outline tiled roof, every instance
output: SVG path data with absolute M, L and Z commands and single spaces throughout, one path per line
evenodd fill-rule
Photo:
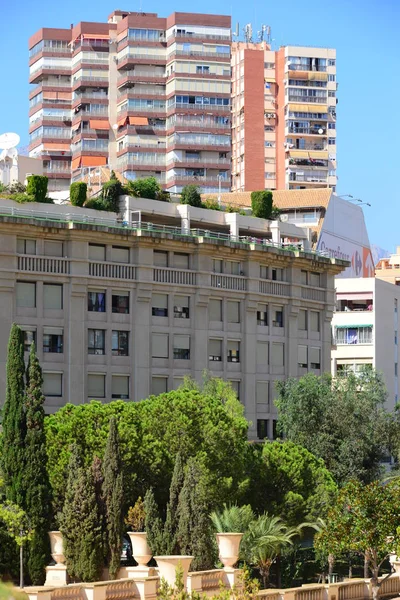
M 327 208 L 333 190 L 326 188 L 322 189 L 288 190 L 279 190 L 273 191 L 273 201 L 276 207 L 282 210 L 286 209 L 305 208 Z M 221 204 L 247 208 L 251 207 L 251 192 L 232 192 L 230 193 L 221 193 Z M 218 199 L 218 194 L 202 194 L 203 200 L 210 198 Z

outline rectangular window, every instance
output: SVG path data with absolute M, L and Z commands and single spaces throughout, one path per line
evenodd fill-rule
M 227 317 L 228 323 L 240 323 L 240 301 L 228 301 L 227 304 Z
M 51 284 L 43 283 L 43 303 L 44 309 L 62 310 L 63 306 L 63 284 Z
M 36 308 L 36 285 L 35 283 L 16 281 L 16 306 L 20 308 Z
M 308 284 L 308 272 L 304 270 L 301 270 L 301 284 L 306 285 Z
M 241 273 L 241 263 L 236 261 L 226 261 L 225 264 L 225 273 L 235 275 L 240 275 Z
M 336 138 L 334 137 L 329 137 L 328 140 L 328 145 L 335 145 L 336 143 Z
M 280 281 L 284 281 L 284 270 L 281 268 L 272 267 L 272 280 Z
M 302 331 L 307 331 L 307 310 L 301 309 L 299 309 L 298 318 L 298 329 Z
M 155 250 L 153 252 L 154 266 L 164 267 L 168 267 L 168 252 Z
M 169 358 L 169 338 L 168 334 L 152 333 L 152 358 Z
M 310 331 L 315 332 L 320 332 L 320 313 L 316 311 L 310 311 Z
M 103 291 L 88 291 L 88 311 L 95 312 L 106 312 L 106 293 L 103 289 Z
M 328 59 L 328 66 L 335 66 L 336 62 L 336 60 L 334 59 Z
M 112 330 L 112 356 L 129 356 L 129 331 Z
M 151 393 L 156 396 L 165 393 L 167 393 L 168 389 L 168 378 L 166 377 L 152 377 Z
M 209 361 L 214 361 L 218 362 L 222 361 L 222 340 L 218 339 L 210 339 L 209 342 Z
M 298 348 L 298 366 L 301 368 L 308 368 L 308 347 L 304 345 L 299 345 Z
M 232 341 L 232 340 L 227 342 L 227 361 L 230 362 L 239 363 L 240 361 L 240 342 L 238 341 Z
M 63 353 L 63 329 L 61 328 L 44 327 L 43 334 L 43 353 Z
M 168 317 L 168 294 L 152 294 L 152 316 L 163 317 Z
M 273 312 L 274 317 L 273 320 L 273 326 L 281 328 L 283 328 L 283 307 L 278 307 L 280 308 L 275 308 Z
M 129 292 L 118 291 L 112 291 L 112 312 L 120 314 L 129 314 Z
M 321 349 L 318 347 L 311 347 L 310 350 L 310 368 L 313 369 L 320 369 L 321 367 L 321 358 L 320 360 Z
M 105 374 L 88 374 L 88 398 L 92 399 L 99 398 L 105 398 Z
M 260 278 L 263 279 L 268 279 L 269 277 L 269 267 L 264 265 L 260 265 Z
M 106 257 L 106 245 L 92 244 L 89 243 L 89 259 L 92 260 L 101 261 L 105 261 Z
M 284 365 L 284 343 L 274 343 L 276 342 L 272 343 L 271 352 L 271 366 L 276 367 L 283 367 Z
M 116 246 L 112 246 L 111 253 L 111 260 L 114 262 L 125 263 L 129 263 L 129 248 Z
M 257 325 L 263 326 L 267 326 L 268 324 L 268 309 L 267 305 L 260 305 L 258 306 L 257 315 Z
M 112 375 L 112 398 L 117 399 L 129 399 L 129 376 L 125 375 Z
M 186 335 L 182 335 L 176 334 L 174 337 L 174 342 L 173 355 L 174 359 L 185 360 L 190 360 L 190 336 Z
M 372 326 L 356 326 L 354 327 L 335 327 L 335 333 L 336 343 L 337 345 L 360 344 L 372 344 Z
M 88 329 L 88 355 L 105 355 L 105 330 L 99 329 Z
M 189 308 L 190 297 L 186 296 L 174 296 L 174 317 L 179 318 L 188 319 L 190 315 Z
M 213 272 L 216 273 L 222 273 L 223 271 L 223 261 L 219 259 L 213 259 Z
M 259 342 L 258 340 L 256 350 L 256 357 L 257 365 L 263 366 L 267 366 L 269 361 L 268 352 L 268 342 Z
M 23 329 L 24 350 L 24 352 L 30 352 L 31 346 L 34 342 L 36 347 L 36 331 L 35 329 L 27 330 Z
M 210 299 L 209 302 L 209 321 L 215 321 L 219 322 L 222 321 L 222 300 L 218 299 Z
M 240 401 L 240 381 L 238 380 L 229 380 L 229 384 L 230 383 L 232 388 L 236 394 L 238 400 L 239 399 Z
M 321 287 L 320 277 L 320 273 L 312 272 L 311 271 L 309 282 L 312 287 Z
M 268 412 L 270 408 L 269 405 L 269 381 L 258 381 L 256 384 L 256 401 L 258 410 L 262 410 Z
M 329 74 L 328 77 L 328 81 L 332 82 L 336 81 L 336 76 L 332 74 Z
M 58 373 L 44 372 L 43 375 L 43 392 L 44 396 L 49 397 L 62 397 L 62 373 Z
M 17 252 L 18 254 L 22 254 L 35 255 L 36 253 L 36 240 L 17 238 Z
M 268 419 L 257 419 L 257 437 L 259 440 L 263 440 L 268 438 Z
M 174 261 L 174 266 L 175 268 L 184 269 L 189 269 L 189 254 L 183 253 L 177 253 L 175 252 L 173 257 Z
M 59 257 L 63 257 L 63 244 L 62 242 L 46 240 L 44 242 L 44 255 L 47 256 Z

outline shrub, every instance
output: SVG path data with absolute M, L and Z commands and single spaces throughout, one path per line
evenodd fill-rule
M 48 179 L 46 176 L 32 175 L 28 177 L 28 183 L 26 191 L 28 195 L 32 195 L 36 202 L 45 202 L 46 196 L 47 195 Z
M 31 195 L 29 195 L 25 193 L 13 193 L 15 194 L 10 194 L 4 197 L 7 197 L 19 203 L 34 202 L 35 202 L 35 198 Z
M 234 206 L 229 205 L 225 208 L 225 212 L 230 213 L 237 213 L 243 216 L 246 216 L 246 212 L 245 210 Z
M 70 200 L 72 205 L 75 206 L 82 207 L 86 200 L 87 188 L 87 184 L 83 182 L 73 182 L 70 187 Z
M 119 197 L 125 192 L 124 188 L 122 184 L 116 177 L 114 171 L 111 171 L 111 175 L 109 181 L 103 184 L 101 195 L 102 200 L 105 208 L 99 210 L 106 210 L 115 212 L 119 214 Z
M 181 195 L 181 204 L 187 204 L 191 206 L 201 208 L 202 204 L 201 197 L 198 186 L 194 185 L 194 184 L 184 186 Z
M 202 204 L 203 208 L 211 210 L 215 210 L 220 211 L 221 209 L 220 205 L 219 205 L 218 201 L 212 198 L 207 198 Z
M 162 191 L 161 187 L 157 181 L 155 177 L 148 177 L 130 181 L 127 185 L 127 190 L 129 194 L 135 197 L 139 197 L 153 199 L 157 199 L 165 201 L 165 199 L 158 197 Z M 169 194 L 168 199 L 169 201 Z
M 108 210 L 105 206 L 104 201 L 100 198 L 91 198 L 85 201 L 84 207 L 87 208 L 104 211 Z
M 251 200 L 252 210 L 253 216 L 266 219 L 270 219 L 272 214 L 273 200 L 272 191 L 266 190 L 264 191 L 255 191 L 251 193 Z
M 144 531 L 146 515 L 143 499 L 139 496 L 139 497 L 135 504 L 128 509 L 127 515 L 125 519 L 125 524 L 131 527 L 131 530 L 135 532 L 142 532 Z
M 161 191 L 157 192 L 156 199 L 160 201 L 169 202 L 170 202 L 170 193 L 164 190 L 159 190 Z

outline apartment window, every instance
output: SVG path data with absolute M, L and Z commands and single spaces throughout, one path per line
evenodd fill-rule
M 271 346 L 271 366 L 276 367 L 283 367 L 284 365 L 284 343 L 277 343 L 273 342 Z
M 335 130 L 336 128 L 336 123 L 330 123 L 332 122 L 328 123 L 328 129 Z
M 105 245 L 95 244 L 89 244 L 89 259 L 92 260 L 101 261 L 105 261 L 106 257 L 106 247 Z
M 62 310 L 63 306 L 63 284 L 51 284 L 43 283 L 43 303 L 44 309 Z
M 328 97 L 336 97 L 336 92 L 332 90 L 329 90 L 328 93 Z
M 268 324 L 268 309 L 267 305 L 260 305 L 258 306 L 257 315 L 257 325 L 262 326 L 267 326 Z
M 269 381 L 258 381 L 256 384 L 256 397 L 257 409 L 267 412 L 269 411 Z
M 312 272 L 310 274 L 309 282 L 312 287 L 321 287 L 321 281 L 320 283 L 321 276 L 320 278 L 320 273 Z
M 159 317 L 168 317 L 168 294 L 152 294 L 152 315 Z
M 213 259 L 213 272 L 218 273 L 222 273 L 223 271 L 223 260 L 217 259 Z
M 222 321 L 222 300 L 218 299 L 210 299 L 209 302 L 209 321 L 218 321 L 218 322 Z
M 199 74 L 209 74 L 210 70 L 210 67 L 208 66 L 197 65 L 196 68 L 196 73 Z
M 190 360 L 190 336 L 186 335 L 179 335 L 175 334 L 174 337 L 174 342 L 173 355 L 174 359 L 185 360 Z
M 334 137 L 329 137 L 328 140 L 328 145 L 335 145 L 336 143 L 336 138 Z
M 18 254 L 22 254 L 35 255 L 36 253 L 36 240 L 17 238 L 17 252 Z
M 105 355 L 105 330 L 99 329 L 88 329 L 88 355 Z
M 102 312 L 102 313 L 106 311 L 106 293 L 103 289 L 102 291 L 88 291 L 88 311 L 95 312 Z
M 190 315 L 189 308 L 189 304 L 190 300 L 189 296 L 174 296 L 174 317 L 177 318 L 188 319 Z
M 298 345 L 298 366 L 301 368 L 308 368 L 308 347 L 304 345 Z
M 129 248 L 116 246 L 112 246 L 111 253 L 111 260 L 114 262 L 125 263 L 129 263 Z
M 129 292 L 118 291 L 112 291 L 112 312 L 122 314 L 129 314 Z
M 334 59 L 328 59 L 328 66 L 335 66 L 336 64 L 336 60 Z
M 307 310 L 301 309 L 300 308 L 298 315 L 298 329 L 302 331 L 307 331 Z
M 36 331 L 35 329 L 27 330 L 23 329 L 24 352 L 30 352 L 31 346 L 34 342 L 36 347 Z
M 318 347 L 311 347 L 310 350 L 310 368 L 313 369 L 320 369 L 321 365 L 321 357 L 320 359 L 321 353 L 321 349 Z
M 273 267 L 272 270 L 272 280 L 281 281 L 285 280 L 284 279 L 284 270 L 281 268 L 277 268 Z
M 88 398 L 105 398 L 105 378 L 106 378 L 105 374 L 88 374 Z
M 267 366 L 268 364 L 268 342 L 262 342 L 258 341 L 257 343 L 256 350 L 256 357 L 257 365 L 263 366 Z
M 62 373 L 48 372 L 43 372 L 43 392 L 44 396 L 49 397 L 62 397 Z
M 281 328 L 283 328 L 283 307 L 278 307 L 280 308 L 274 308 L 273 311 L 273 326 Z
M 228 301 L 227 304 L 227 317 L 228 323 L 240 323 L 240 301 Z
M 227 361 L 230 362 L 239 363 L 240 361 L 240 343 L 241 342 L 232 340 L 227 342 Z
M 19 308 L 36 308 L 36 283 L 16 281 L 16 306 Z
M 236 394 L 237 399 L 240 400 L 240 381 L 238 380 L 229 380 L 229 384 L 230 383 L 232 388 Z
M 57 328 L 45 327 L 43 331 L 43 353 L 63 353 L 63 328 Z
M 316 311 L 310 311 L 310 331 L 315 332 L 320 332 L 320 313 Z
M 168 252 L 155 250 L 153 252 L 154 266 L 164 267 L 168 267 Z
M 112 399 L 129 399 L 129 376 L 125 375 L 112 375 Z
M 328 81 L 332 82 L 336 81 L 336 76 L 332 74 L 329 74 L 328 77 Z
M 157 396 L 161 394 L 166 393 L 167 393 L 168 389 L 168 378 L 166 377 L 152 377 L 151 394 Z
M 226 261 L 225 264 L 225 271 L 227 274 L 238 275 L 242 274 L 241 269 L 241 263 L 236 261 Z
M 257 419 L 257 437 L 259 440 L 263 440 L 267 438 L 268 438 L 268 419 Z
M 303 285 L 307 285 L 308 283 L 308 272 L 305 270 L 301 270 L 301 284 Z
M 260 278 L 264 279 L 268 279 L 269 277 L 269 267 L 264 265 L 260 265 Z
M 62 242 L 46 240 L 44 242 L 44 255 L 47 256 L 59 257 L 63 257 L 63 244 Z
M 372 344 L 372 326 L 359 326 L 351 327 L 347 326 L 341 327 L 337 326 L 335 329 L 336 345 L 361 344 Z
M 174 253 L 174 266 L 175 268 L 184 269 L 189 269 L 189 254 L 183 253 Z
M 129 331 L 112 330 L 112 356 L 129 356 Z
M 154 333 L 152 335 L 152 358 L 168 358 L 169 354 L 168 348 L 169 344 L 169 338 L 168 334 Z
M 210 339 L 209 342 L 209 361 L 214 361 L 218 362 L 222 361 L 222 340 L 218 339 Z

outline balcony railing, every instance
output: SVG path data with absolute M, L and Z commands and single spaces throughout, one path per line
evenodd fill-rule
M 314 301 L 319 302 L 324 302 L 325 300 L 325 290 L 306 286 L 301 288 L 301 295 L 302 299 Z
M 200 39 L 213 39 L 223 41 L 230 45 L 231 39 L 230 35 L 225 36 L 221 35 L 213 34 L 204 34 L 189 32 L 181 32 L 173 31 L 167 38 L 167 42 L 173 39 L 187 38 Z
M 146 165 L 153 166 L 151 165 L 166 166 L 166 160 L 165 156 L 161 155 L 153 154 L 146 156 L 141 156 L 141 154 L 138 154 L 137 157 L 128 157 L 121 159 L 117 160 L 117 167 L 122 168 L 129 164 L 133 166 L 136 165 Z
M 104 82 L 108 82 L 110 77 L 106 76 L 95 76 L 81 75 L 83 76 L 75 77 L 72 82 L 72 86 L 73 86 L 83 81 Z
M 207 57 L 220 59 L 222 58 L 230 60 L 230 52 L 224 53 L 226 52 L 218 52 L 196 51 L 188 51 L 178 48 L 168 55 L 167 62 L 176 56 L 193 57 L 192 56 L 196 58 L 201 57 Z
M 311 65 L 301 64 L 295 64 L 291 63 L 287 65 L 287 69 L 290 71 L 294 71 L 313 72 L 324 72 L 328 71 L 326 66 L 311 67 Z
M 226 119 L 227 122 L 217 122 L 213 119 L 209 119 L 193 118 L 188 116 L 188 118 L 180 118 L 178 117 L 173 121 L 167 125 L 168 129 L 173 127 L 182 126 L 187 128 L 192 127 L 196 127 L 205 128 L 205 127 L 226 129 L 230 131 L 231 127 L 231 123 L 229 118 Z
M 230 275 L 211 274 L 211 287 L 216 288 L 227 290 L 242 291 L 247 291 L 247 280 L 245 277 Z
M 190 157 L 176 158 L 167 159 L 167 165 L 174 163 L 182 163 L 205 164 L 209 164 L 228 165 L 232 164 L 230 158 L 216 158 L 208 157 L 204 158 L 198 157 Z
M 259 293 L 268 295 L 285 296 L 290 296 L 290 283 L 261 279 L 263 280 L 259 280 Z
M 289 93 L 289 102 L 296 102 L 313 103 L 326 104 L 327 102 L 327 98 L 316 97 L 312 96 L 300 95 L 290 95 Z
M 132 265 L 122 264 L 117 263 L 95 262 L 89 262 L 89 276 L 93 277 L 102 278 L 108 278 L 128 280 L 136 280 L 136 267 Z
M 321 151 L 328 150 L 328 146 L 324 144 L 305 143 L 307 144 L 303 144 L 301 148 L 294 147 L 292 148 L 287 148 L 287 152 L 295 151 L 299 150 L 300 151 L 305 151 L 303 150 L 310 151 Z
M 143 53 L 144 54 L 133 53 L 129 52 L 118 60 L 119 63 L 125 62 L 126 60 L 130 61 L 131 60 L 142 60 L 146 61 L 155 60 L 159 61 L 166 62 L 166 59 L 165 54 L 161 54 Z
M 197 275 L 194 271 L 181 270 L 168 268 L 160 268 L 156 267 L 158 268 L 153 268 L 153 281 L 157 283 L 164 283 L 176 285 L 187 285 L 194 286 L 196 285 Z
M 137 87 L 130 91 L 129 88 L 118 92 L 117 97 L 119 98 L 123 96 L 126 96 L 134 98 L 140 95 L 155 96 L 166 96 L 166 89 L 160 90 L 153 86 L 146 89 L 141 89 Z
M 18 271 L 22 271 L 34 273 L 44 273 L 65 274 L 69 274 L 70 270 L 70 263 L 68 259 L 60 258 L 54 258 L 26 255 L 19 255 L 17 266 Z
M 323 136 L 321 135 L 326 135 L 326 129 L 322 127 L 308 128 L 310 127 L 289 127 L 289 133 L 297 133 L 301 134 L 301 133 L 305 134 L 316 135 Z M 323 129 L 323 133 L 319 133 L 319 129 Z
M 204 104 L 198 105 L 200 104 L 193 104 L 176 102 L 168 105 L 166 110 L 170 111 L 176 109 L 180 109 L 191 110 L 199 112 L 204 112 L 206 113 L 212 111 L 217 111 L 231 112 L 231 106 L 229 105 Z
M 328 179 L 327 176 L 319 176 L 311 173 L 306 175 L 301 175 L 297 173 L 290 173 L 289 177 L 289 181 L 292 182 L 298 182 L 321 183 L 327 183 Z
M 176 145 L 185 145 L 192 146 L 190 145 L 213 146 L 225 146 L 230 149 L 230 137 L 226 136 L 228 138 L 225 140 L 217 140 L 212 136 L 208 137 L 200 136 L 182 136 L 176 135 L 168 140 L 167 145 L 169 147 Z

